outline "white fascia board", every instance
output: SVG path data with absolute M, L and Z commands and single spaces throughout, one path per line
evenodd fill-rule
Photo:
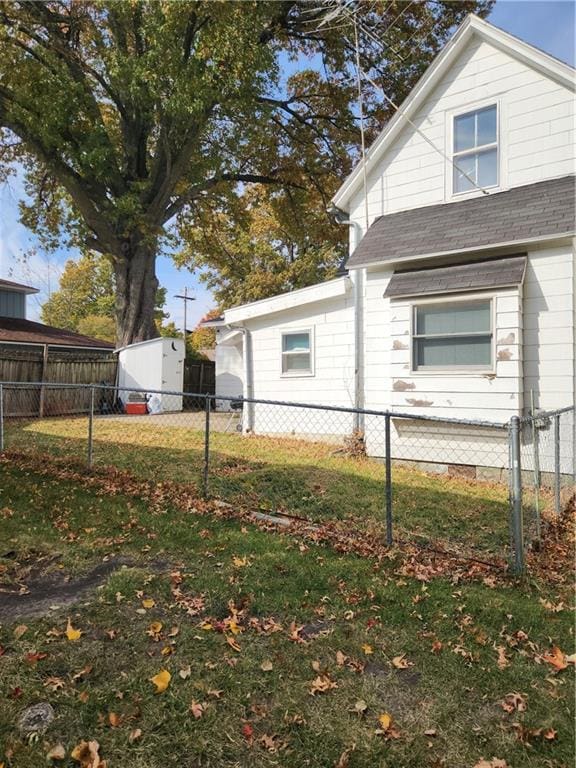
M 356 264 L 348 269 L 366 269 L 388 267 L 393 268 L 399 264 L 423 261 L 442 257 L 463 256 L 476 254 L 481 255 L 486 252 L 491 252 L 503 249 L 516 249 L 524 247 L 534 250 L 541 248 L 549 248 L 553 244 L 565 244 L 574 234 L 570 232 L 545 236 L 540 236 L 536 238 L 502 242 L 481 246 L 475 246 L 468 248 L 422 254 L 417 254 L 396 259 L 390 259 Z
M 344 276 L 324 283 L 317 284 L 273 297 L 232 308 L 224 312 L 224 321 L 226 325 L 230 325 L 296 307 L 328 299 L 346 295 L 350 289 L 351 285 L 350 279 Z
M 376 164 L 406 126 L 405 116 L 412 119 L 422 103 L 425 101 L 455 60 L 475 35 L 551 78 L 574 92 L 576 88 L 576 72 L 572 67 L 494 26 L 474 15 L 469 15 L 427 69 L 393 117 L 373 143 L 366 153 L 366 169 L 369 174 L 372 168 Z M 332 199 L 334 205 L 348 212 L 351 198 L 362 184 L 363 178 L 363 163 L 359 162 Z

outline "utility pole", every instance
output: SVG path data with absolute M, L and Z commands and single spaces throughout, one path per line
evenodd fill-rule
M 195 297 L 188 295 L 187 287 L 184 288 L 184 293 L 180 295 L 175 295 L 175 298 L 179 298 L 183 300 L 184 304 L 184 321 L 183 336 L 185 347 L 185 355 L 186 353 L 186 349 L 187 327 L 187 301 L 194 301 Z

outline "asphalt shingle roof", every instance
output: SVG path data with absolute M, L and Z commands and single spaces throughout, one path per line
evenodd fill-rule
M 10 290 L 22 293 L 38 293 L 39 289 L 29 286 L 0 278 L 0 290 Z
M 70 331 L 19 318 L 5 317 L 0 317 L 0 342 L 12 342 L 32 344 L 45 344 L 49 345 L 107 349 L 114 350 L 113 344 Z
M 384 295 L 388 297 L 410 296 L 467 291 L 519 285 L 523 280 L 527 260 L 525 255 L 521 255 L 492 260 L 410 271 L 395 271 L 389 282 Z
M 346 264 L 347 268 L 437 253 L 449 253 L 487 247 L 502 243 L 511 243 L 576 232 L 575 191 L 575 176 L 567 176 L 461 201 L 424 207 L 382 216 L 373 223 Z

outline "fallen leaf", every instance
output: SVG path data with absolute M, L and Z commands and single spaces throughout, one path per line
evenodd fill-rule
M 111 727 L 119 727 L 123 719 L 122 716 L 117 713 L 111 711 L 108 715 L 108 721 Z
M 365 655 L 369 655 L 373 654 L 373 649 L 371 645 L 367 644 L 363 644 L 361 647 Z
M 368 708 L 367 703 L 363 700 L 357 700 L 350 711 L 355 713 L 360 717 L 365 713 Z
M 106 768 L 106 761 L 101 760 L 99 753 L 100 747 L 98 741 L 81 741 L 73 750 L 71 754 L 71 758 L 80 764 L 82 768 Z
M 319 675 L 311 684 L 309 693 L 314 696 L 317 693 L 324 693 L 330 690 L 338 687 L 337 683 L 331 680 L 328 675 Z
M 378 716 L 378 722 L 380 727 L 376 730 L 376 734 L 381 735 L 387 740 L 400 738 L 400 733 L 393 722 L 392 716 L 386 712 Z
M 231 648 L 237 652 L 238 652 L 242 651 L 239 645 L 233 637 L 227 636 L 226 637 L 226 641 L 227 643 Z
M 162 693 L 168 688 L 171 679 L 171 675 L 169 671 L 163 669 L 149 680 L 157 687 L 155 693 L 158 694 Z
M 565 655 L 558 646 L 554 646 L 548 653 L 543 654 L 542 658 L 545 662 L 549 664 L 559 671 L 565 669 L 568 665 L 568 663 Z
M 146 633 L 148 635 L 154 639 L 154 640 L 158 640 L 163 626 L 162 622 L 156 621 L 151 623 Z
M 350 757 L 352 753 L 355 749 L 355 744 L 352 744 L 352 746 L 344 750 L 335 764 L 333 768 L 349 768 L 350 761 Z
M 60 743 L 59 743 L 50 749 L 46 755 L 46 760 L 58 761 L 66 759 L 66 752 L 64 746 Z
M 187 667 L 180 669 L 179 673 L 178 673 L 180 678 L 182 679 L 186 679 L 190 677 L 191 673 L 191 667 L 189 664 Z
M 131 744 L 135 742 L 141 738 L 142 734 L 142 730 L 138 728 L 131 730 L 128 739 Z
M 245 567 L 250 563 L 248 563 L 248 559 L 247 557 L 243 557 L 233 556 L 232 560 L 234 567 L 238 568 Z
M 215 698 L 220 699 L 223 692 L 223 689 L 209 689 L 206 691 L 206 695 Z
M 347 660 L 347 656 L 343 653 L 341 651 L 337 651 L 336 654 L 336 662 L 338 666 L 343 666 Z
M 413 666 L 413 663 L 409 661 L 405 658 L 405 654 L 400 656 L 397 656 L 392 659 L 392 665 L 397 669 L 405 669 Z
M 146 609 L 150 609 L 154 607 L 156 604 L 154 599 L 150 598 L 147 598 L 142 600 L 142 607 Z
M 503 669 L 509 666 L 510 662 L 506 656 L 506 649 L 502 646 L 498 646 L 494 648 L 496 649 L 498 656 L 497 661 L 497 665 L 499 669 Z
M 482 759 L 472 767 L 475 768 L 507 768 L 507 764 L 505 760 L 499 759 L 494 757 L 489 761 Z
M 200 719 L 204 713 L 206 704 L 197 702 L 193 700 L 189 707 L 189 710 L 193 715 L 195 719 Z
M 273 663 L 269 660 L 264 660 L 260 666 L 260 669 L 265 672 L 267 672 L 272 671 L 273 667 Z
M 443 643 L 441 641 L 437 640 L 435 641 L 434 641 L 431 648 L 431 652 L 437 654 L 441 651 L 443 647 Z
M 78 641 L 82 635 L 82 631 L 74 628 L 71 623 L 70 618 L 68 617 L 66 630 L 65 632 L 66 636 L 69 641 Z
M 438 734 L 437 733 L 436 729 L 428 729 L 424 731 L 424 735 L 430 737 L 434 737 Z
M 251 725 L 247 723 L 243 725 L 242 730 L 242 734 L 245 740 L 251 743 L 253 739 L 253 729 Z
M 524 694 L 514 693 L 508 693 L 500 703 L 501 707 L 508 713 L 511 713 L 515 711 L 519 711 L 521 712 L 526 710 L 526 698 Z
M 19 625 L 13 630 L 13 635 L 16 639 L 20 639 L 28 630 L 28 626 L 24 625 Z

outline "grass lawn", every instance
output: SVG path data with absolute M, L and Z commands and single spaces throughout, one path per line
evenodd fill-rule
M 0 467 L 0 759 L 8 768 L 40 768 L 49 750 L 60 745 L 67 757 L 53 764 L 69 768 L 80 765 L 69 753 L 81 740 L 97 740 L 108 768 L 220 767 L 291 768 L 471 768 L 484 759 L 509 768 L 559 768 L 573 764 L 573 678 L 561 655 L 547 656 L 554 645 L 569 655 L 574 640 L 569 599 L 571 576 L 516 586 L 499 576 L 455 580 L 450 573 L 428 580 L 410 575 L 400 551 L 378 562 L 230 520 L 186 512 L 42 474 L 4 461 Z M 16 723 L 23 709 L 40 702 L 50 702 L 56 716 L 46 732 L 35 739 L 19 736 Z M 64 607 L 54 607 L 82 578 L 105 564 L 116 569 Z M 171 674 L 169 686 L 160 694 L 151 679 L 163 670 Z M 81 636 L 69 640 L 65 632 L 68 619 Z M 14 595 L 29 588 L 32 598 Z
M 384 498 L 385 488 L 383 463 L 373 459 L 349 457 L 335 452 L 335 445 L 286 438 L 252 437 L 214 431 L 211 435 L 209 490 L 213 496 L 272 512 L 283 511 L 315 521 L 338 519 L 366 520 L 373 528 L 375 535 L 381 535 L 385 527 Z M 395 533 L 400 537 L 421 537 L 447 548 L 486 557 L 506 558 L 509 540 L 507 487 L 500 484 L 481 483 L 463 478 L 426 474 L 417 470 L 395 467 L 393 473 L 393 510 Z M 94 421 L 94 461 L 96 466 L 112 465 L 141 477 L 182 482 L 200 489 L 204 452 L 204 437 L 201 431 L 174 426 L 170 427 L 101 418 Z M 5 441 L 6 449 L 44 451 L 54 456 L 74 456 L 83 460 L 86 455 L 87 435 L 87 418 L 60 418 L 7 424 Z

